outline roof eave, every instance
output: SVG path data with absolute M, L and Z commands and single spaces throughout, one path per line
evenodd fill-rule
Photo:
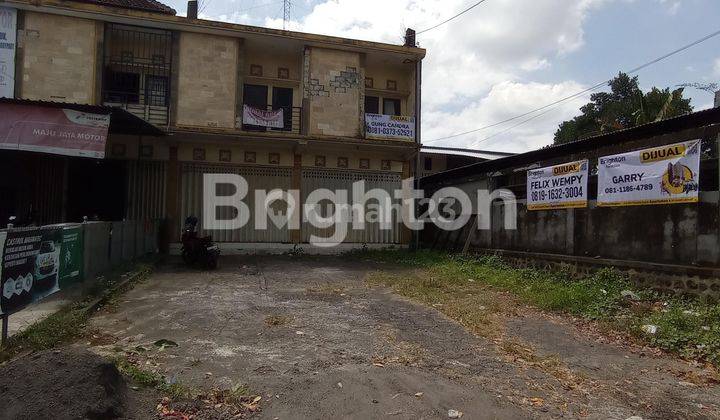
M 517 166 L 530 164 L 555 157 L 563 154 L 584 152 L 603 146 L 618 144 L 633 138 L 638 139 L 651 137 L 663 133 L 671 133 L 699 127 L 703 127 L 720 124 L 720 108 L 712 108 L 681 116 L 589 138 L 559 145 L 555 145 L 523 153 L 440 172 L 420 179 L 424 185 L 442 182 L 448 179 L 458 179 Z
M 324 46 L 330 48 L 356 49 L 360 51 L 373 51 L 395 53 L 413 57 L 419 60 L 425 58 L 426 50 L 421 48 L 330 36 L 267 28 L 201 19 L 190 19 L 186 17 L 131 9 L 124 9 L 88 3 L 79 3 L 60 0 L 5 0 L 4 5 L 22 10 L 36 11 L 92 19 L 100 18 L 109 22 L 148 26 L 163 29 L 178 30 L 190 32 L 210 33 L 241 38 L 245 35 L 262 35 L 303 41 L 310 45 Z
M 21 105 L 69 109 L 89 113 L 111 115 L 109 133 L 114 134 L 144 135 L 153 136 L 163 136 L 167 133 L 160 128 L 142 119 L 122 108 L 108 106 L 47 101 L 9 98 L 0 98 L 0 104 L 4 103 Z

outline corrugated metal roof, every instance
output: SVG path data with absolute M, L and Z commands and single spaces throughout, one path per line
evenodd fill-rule
M 161 136 L 166 135 L 165 131 L 125 110 L 121 108 L 101 105 L 80 104 L 59 102 L 8 98 L 0 98 L 0 104 L 6 103 L 13 104 L 36 106 L 70 109 L 83 112 L 98 114 L 111 115 L 109 133 L 140 135 Z
M 675 132 L 688 129 L 716 124 L 720 124 L 720 108 L 711 108 L 706 110 L 647 124 L 585 139 L 558 145 L 554 145 L 520 154 L 510 156 L 494 160 L 482 162 L 438 173 L 422 178 L 423 185 L 470 176 L 480 173 L 499 170 L 513 166 L 529 164 L 563 155 L 588 151 L 603 146 L 617 144 L 634 139 L 645 138 L 656 135 Z
M 99 5 L 120 8 L 140 10 L 151 12 L 175 15 L 176 11 L 172 8 L 155 0 L 71 0 L 77 2 L 97 4 Z
M 514 153 L 492 151 L 473 149 L 456 148 L 433 146 L 421 146 L 421 153 L 430 154 L 453 155 L 479 158 L 487 160 L 491 160 L 514 155 Z

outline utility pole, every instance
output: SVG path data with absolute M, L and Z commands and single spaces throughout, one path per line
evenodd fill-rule
M 283 0 L 283 30 L 287 30 L 287 23 L 289 23 L 292 4 L 292 0 Z

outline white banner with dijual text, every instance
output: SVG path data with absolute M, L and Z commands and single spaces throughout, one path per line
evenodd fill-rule
M 598 173 L 598 197 L 597 202 L 599 206 L 623 206 L 680 203 L 692 203 L 698 201 L 701 140 L 694 140 L 660 147 L 603 157 L 599 158 Z
M 243 124 L 274 128 L 284 128 L 284 113 L 282 108 L 274 110 L 263 110 L 246 105 L 243 105 L 243 118 L 242 120 Z
M 0 97 L 14 98 L 15 73 L 16 38 L 17 28 L 17 13 L 15 9 L 0 7 Z
M 391 138 L 411 140 L 415 139 L 415 117 L 385 115 L 379 114 L 365 114 L 366 130 L 366 136 L 369 138 Z
M 583 208 L 587 207 L 588 161 L 582 160 L 539 169 L 527 170 L 527 210 L 541 210 L 571 208 Z

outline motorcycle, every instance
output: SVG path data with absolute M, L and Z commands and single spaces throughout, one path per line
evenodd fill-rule
M 199 264 L 205 268 L 209 269 L 213 269 L 217 268 L 220 251 L 218 246 L 213 243 L 211 236 L 199 237 L 197 231 L 197 227 L 198 219 L 192 215 L 185 219 L 185 226 L 181 237 L 182 247 L 182 259 L 188 266 L 192 266 Z

